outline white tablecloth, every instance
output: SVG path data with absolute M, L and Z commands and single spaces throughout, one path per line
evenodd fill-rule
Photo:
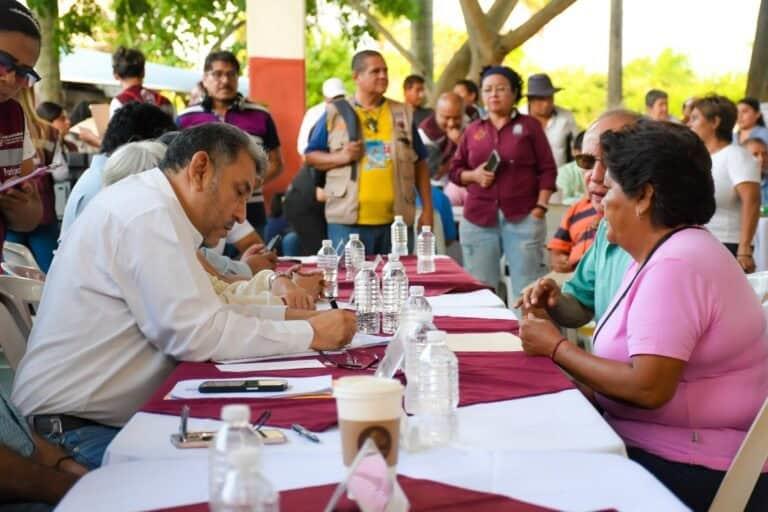
M 468 450 L 504 449 L 509 450 L 554 450 L 611 453 L 622 455 L 626 454 L 623 442 L 576 389 L 503 402 L 481 404 L 459 408 L 459 435 L 455 446 Z M 191 459 L 208 456 L 203 449 L 177 449 L 170 444 L 169 435 L 178 431 L 179 417 L 169 415 L 138 413 L 125 426 L 108 447 L 103 461 L 104 465 L 140 460 L 174 458 Z M 314 444 L 290 431 L 286 431 L 289 442 L 283 445 L 265 446 L 265 451 L 272 454 L 286 454 L 305 455 L 325 453 L 331 461 L 340 456 L 340 438 L 337 429 L 318 434 L 321 444 Z M 219 425 L 219 421 L 190 418 L 189 430 L 216 430 Z M 190 413 L 194 416 L 194 405 Z
M 479 491 L 498 493 L 543 506 L 573 511 L 612 508 L 623 511 L 682 511 L 687 510 L 673 495 L 640 466 L 620 455 L 574 452 L 487 450 L 468 450 L 451 447 L 401 457 L 397 473 L 417 478 L 424 478 Z M 208 498 L 207 471 L 207 457 L 197 457 L 183 462 L 176 460 L 147 460 L 107 466 L 85 475 L 61 502 L 57 510 L 63 512 L 77 512 L 94 510 L 127 511 L 144 510 L 206 502 Z M 345 476 L 340 455 L 330 458 L 321 451 L 311 454 L 277 454 L 265 449 L 264 470 L 277 490 L 283 490 L 338 482 Z M 325 505 L 317 503 L 317 510 Z

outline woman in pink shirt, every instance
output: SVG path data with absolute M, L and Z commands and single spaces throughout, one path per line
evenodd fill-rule
M 694 510 L 706 510 L 768 392 L 768 341 L 764 311 L 740 268 L 726 248 L 701 225 L 708 223 L 715 209 L 711 161 L 706 148 L 693 132 L 677 124 L 644 121 L 618 132 L 606 132 L 601 138 L 611 188 L 603 201 L 609 241 L 620 245 L 635 261 L 627 270 L 624 281 L 593 337 L 594 355 L 566 341 L 551 321 L 529 317 L 520 326 L 525 350 L 530 354 L 547 355 L 589 389 L 611 425 L 626 442 L 630 457 L 644 466 Z M 768 510 L 768 476 L 761 474 L 747 510 Z

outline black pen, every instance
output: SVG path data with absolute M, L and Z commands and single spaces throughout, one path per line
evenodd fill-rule
M 304 427 L 299 424 L 294 423 L 291 427 L 297 434 L 315 443 L 320 443 L 320 439 L 313 433 L 308 430 Z

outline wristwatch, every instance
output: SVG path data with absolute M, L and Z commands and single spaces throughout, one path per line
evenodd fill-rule
M 282 277 L 285 277 L 289 279 L 291 278 L 290 274 L 277 272 L 275 270 L 268 278 L 268 282 L 267 280 L 269 290 L 271 291 L 276 280 Z

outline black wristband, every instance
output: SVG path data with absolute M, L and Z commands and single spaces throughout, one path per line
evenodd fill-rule
M 539 203 L 537 203 L 534 208 L 534 209 L 537 208 L 542 209 L 546 214 L 548 211 L 548 210 L 547 206 L 543 205 Z

